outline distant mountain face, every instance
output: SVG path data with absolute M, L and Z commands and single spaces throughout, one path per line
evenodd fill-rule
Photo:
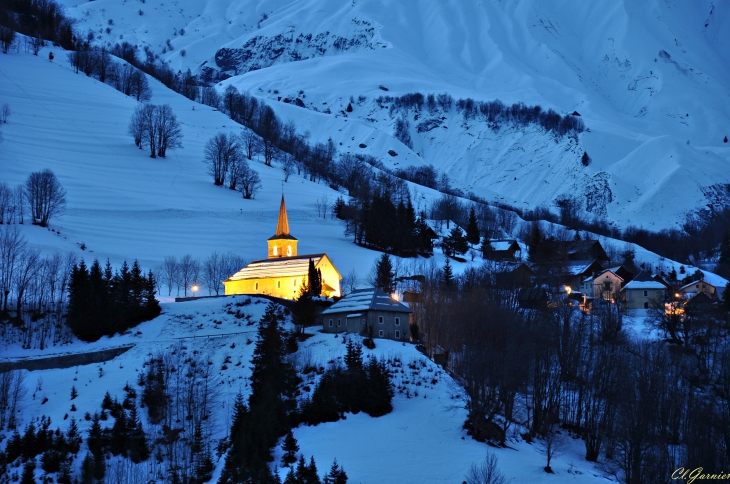
M 270 100 L 281 116 L 294 120 L 300 131 L 309 131 L 313 139 L 334 139 L 341 151 L 368 153 L 395 167 L 430 164 L 449 175 L 453 185 L 484 197 L 528 209 L 539 205 L 554 207 L 557 199 L 573 196 L 588 217 L 604 218 L 622 225 L 633 224 L 656 230 L 681 223 L 688 212 L 730 204 L 730 144 L 722 141 L 730 132 L 730 3 L 705 0 L 694 2 L 648 1 L 643 2 L 519 1 L 454 2 L 365 0 L 268 0 L 253 2 L 179 0 L 173 4 L 155 0 L 120 4 L 107 0 L 76 4 L 74 0 L 64 0 L 69 14 L 79 19 L 78 27 L 95 31 L 99 42 L 112 43 L 122 40 L 148 46 L 177 69 L 188 68 L 224 88 L 228 83 Z M 483 102 L 499 99 L 509 106 L 518 103 L 580 117 L 587 130 L 560 137 L 535 123 L 517 124 L 456 106 L 459 100 Z M 418 105 L 395 109 L 393 100 L 409 93 L 432 94 L 448 93 L 455 101 L 453 106 Z M 591 157 L 588 166 L 581 162 L 584 151 Z

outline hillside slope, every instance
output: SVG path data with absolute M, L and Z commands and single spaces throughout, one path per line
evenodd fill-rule
M 678 225 L 687 212 L 729 203 L 726 191 L 717 185 L 730 182 L 730 145 L 722 143 L 730 120 L 728 54 L 730 6 L 708 0 L 688 4 L 654 1 L 639 5 L 629 2 L 496 2 L 404 3 L 382 0 L 339 2 L 334 0 L 299 2 L 279 0 L 233 4 L 220 0 L 166 4 L 154 0 L 141 5 L 103 0 L 85 3 L 65 0 L 69 13 L 79 19 L 79 26 L 97 31 L 102 42 L 128 41 L 148 45 L 172 66 L 213 75 L 235 76 L 228 82 L 274 101 L 302 94 L 307 107 L 340 114 L 353 96 L 367 99 L 347 117 L 369 120 L 361 129 L 341 130 L 345 119 L 323 123 L 311 120 L 307 111 L 293 112 L 289 116 L 318 138 L 332 137 L 337 143 L 369 138 L 374 130 L 392 138 L 394 119 L 386 115 L 371 117 L 377 96 L 446 92 L 457 98 L 522 102 L 567 114 L 577 110 L 588 128 L 573 145 L 540 132 L 503 127 L 496 133 L 480 120 L 465 123 L 457 112 L 440 113 L 449 128 L 423 135 L 412 128 L 413 152 L 400 145 L 398 160 L 390 160 L 385 149 L 372 153 L 387 162 L 403 166 L 427 163 L 447 172 L 457 187 L 525 208 L 551 204 L 556 197 L 568 193 L 579 198 L 592 216 L 657 229 Z M 594 162 L 585 169 L 578 161 L 585 150 Z M 593 210 L 592 198 L 606 199 L 605 210 Z

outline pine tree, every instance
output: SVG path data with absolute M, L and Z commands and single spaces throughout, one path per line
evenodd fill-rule
M 321 484 L 316 465 L 314 458 L 311 455 L 309 465 L 306 466 L 303 474 L 301 477 L 303 484 Z
M 70 392 L 71 400 L 73 400 L 78 396 L 78 392 L 74 385 L 73 387 L 72 385 L 71 394 Z
M 394 283 L 394 274 L 391 260 L 388 254 L 383 253 L 381 257 L 376 264 L 375 277 L 375 286 L 379 288 L 389 295 L 395 291 Z
M 87 453 L 81 464 L 81 484 L 93 484 L 95 477 L 95 459 L 91 453 Z
M 82 438 L 79 432 L 77 424 L 75 418 L 72 417 L 70 423 L 69 428 L 66 433 L 65 439 L 68 446 L 69 450 L 73 455 L 79 452 L 80 446 L 82 442 Z
M 242 407 L 238 407 L 231 434 L 232 444 L 219 483 L 255 482 L 270 482 L 274 479 L 266 462 L 272 461 L 271 449 L 290 427 L 290 416 L 296 406 L 294 394 L 298 381 L 293 367 L 286 359 L 286 343 L 278 325 L 283 319 L 283 314 L 277 305 L 272 303 L 268 305 L 259 325 L 258 339 L 252 360 L 251 393 L 249 400 L 248 410 L 244 412 Z
M 446 262 L 441 272 L 441 280 L 443 287 L 450 290 L 454 288 L 454 277 L 451 265 L 450 264 L 450 260 L 447 256 Z
M 363 365 L 362 358 L 362 345 L 359 343 L 355 343 L 351 340 L 349 340 L 346 345 L 346 349 L 345 362 L 348 369 L 350 372 L 361 370 Z
M 582 165 L 586 167 L 590 165 L 591 159 L 589 155 L 584 151 L 583 156 L 582 154 L 581 161 Z
M 307 296 L 314 297 L 320 296 L 322 292 L 322 282 L 321 271 L 315 268 L 314 260 L 309 259 L 308 276 L 306 285 L 303 289 Z
M 323 478 L 322 484 L 347 484 L 347 475 L 344 470 L 344 469 L 339 466 L 336 459 L 335 459 L 332 465 L 328 474 Z
M 468 223 L 466 229 L 466 241 L 473 245 L 479 244 L 480 240 L 480 230 L 478 226 L 474 208 L 473 205 L 470 210 L 469 218 Z
M 542 249 L 542 245 L 544 241 L 544 237 L 540 225 L 539 221 L 534 221 L 531 228 L 527 242 L 528 250 L 528 260 L 531 262 L 542 262 L 544 255 Z
M 34 472 L 36 468 L 36 463 L 34 458 L 30 458 L 25 464 L 23 468 L 22 478 L 21 476 L 20 484 L 37 484 L 34 476 Z
M 289 466 L 297 461 L 296 453 L 299 451 L 299 447 L 297 441 L 294 437 L 292 432 L 289 430 L 282 445 L 282 449 L 285 453 L 283 459 L 284 465 Z

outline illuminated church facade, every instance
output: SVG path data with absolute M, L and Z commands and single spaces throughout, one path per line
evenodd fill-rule
M 286 299 L 294 299 L 298 297 L 302 285 L 307 283 L 309 264 L 310 259 L 322 274 L 322 293 L 328 297 L 337 297 L 341 295 L 340 288 L 341 276 L 330 259 L 325 253 L 298 255 L 297 246 L 298 240 L 290 234 L 288 219 L 283 194 L 279 213 L 275 235 L 268 239 L 268 259 L 255 260 L 231 276 L 223 282 L 226 295 L 245 294 L 263 294 Z

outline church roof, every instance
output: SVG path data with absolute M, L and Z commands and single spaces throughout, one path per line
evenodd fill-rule
M 319 254 L 311 254 L 298 256 L 256 260 L 250 263 L 227 279 L 225 282 L 240 280 L 251 279 L 286 277 L 308 275 L 309 261 L 311 258 L 316 266 L 322 258 L 327 257 L 323 252 Z
M 322 314 L 329 314 L 345 312 L 359 312 L 371 310 L 412 313 L 413 311 L 403 304 L 393 299 L 382 290 L 375 288 L 361 289 L 355 290 L 322 312 Z
M 298 240 L 292 236 L 291 237 L 289 226 L 288 219 L 285 202 L 283 194 L 282 195 L 276 230 L 275 235 L 267 240 L 283 239 Z

